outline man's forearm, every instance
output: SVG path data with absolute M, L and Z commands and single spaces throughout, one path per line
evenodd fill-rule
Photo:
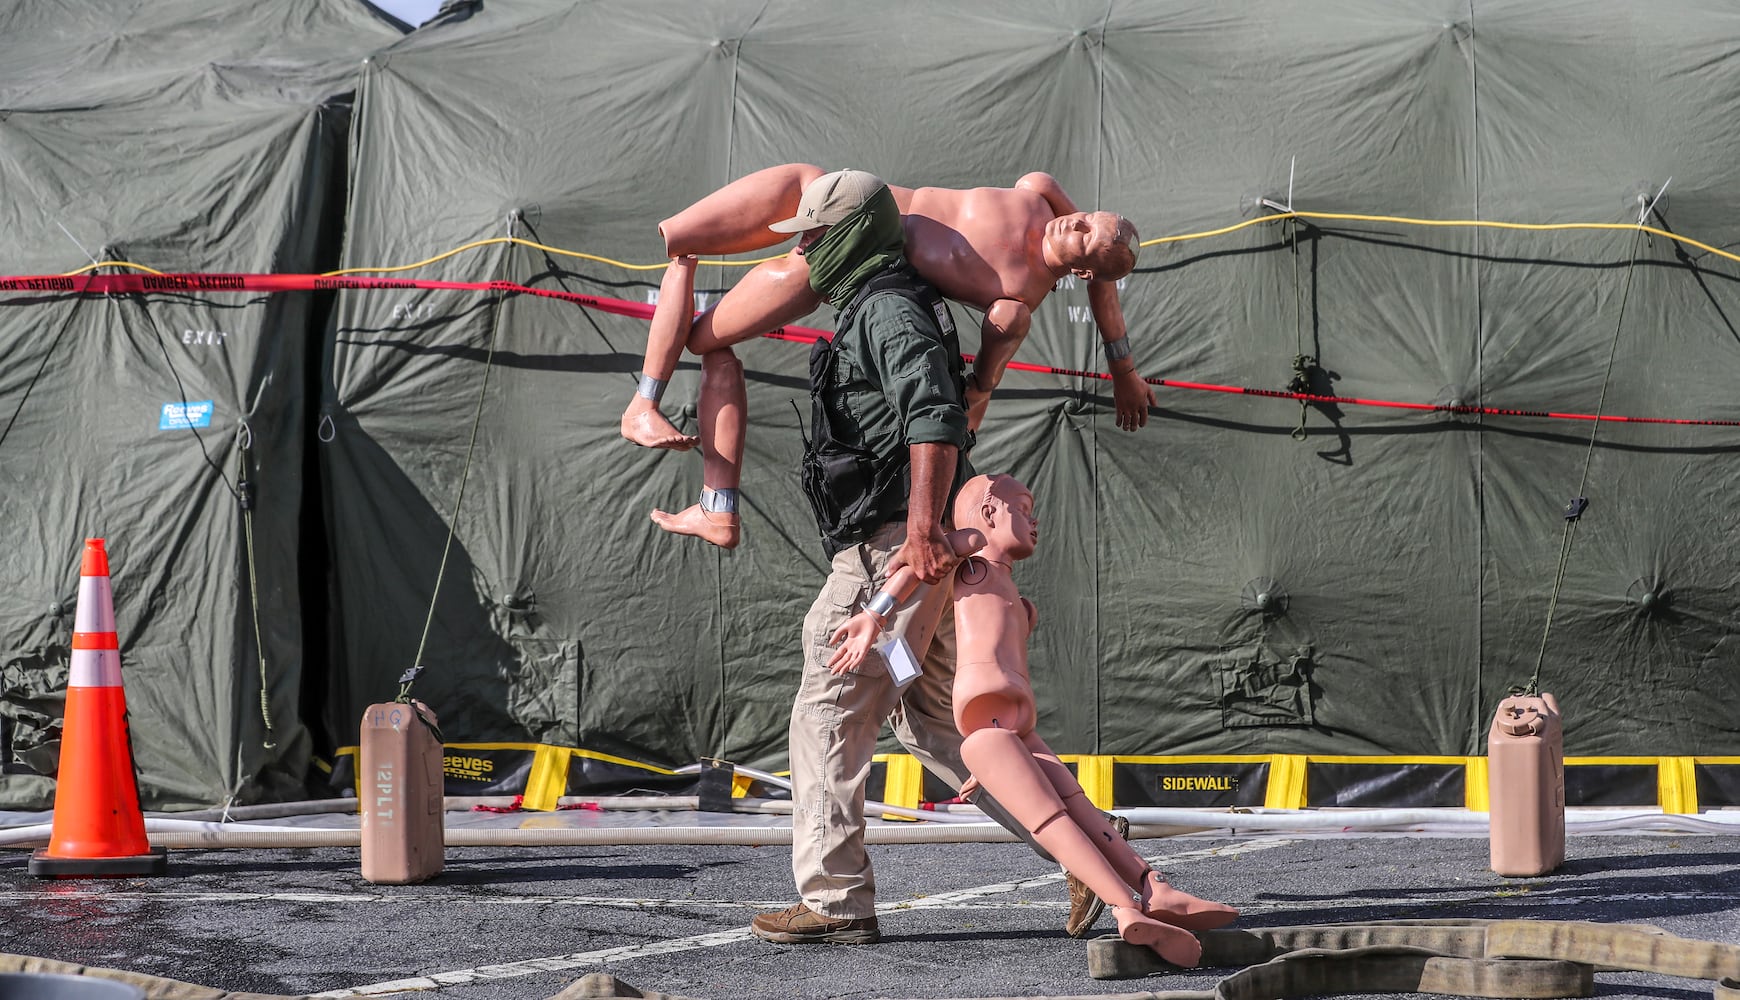
M 942 522 L 954 476 L 958 459 L 958 448 L 952 444 L 932 443 L 910 444 L 911 486 L 908 501 L 908 534 L 926 534 Z

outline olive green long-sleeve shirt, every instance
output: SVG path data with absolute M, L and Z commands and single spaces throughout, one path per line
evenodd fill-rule
M 835 335 L 836 358 L 833 383 L 822 395 L 834 419 L 833 430 L 842 443 L 862 445 L 881 458 L 891 458 L 912 444 L 941 443 L 964 449 L 968 440 L 966 412 L 950 368 L 949 354 L 943 343 L 938 323 L 947 319 L 946 306 L 939 317 L 899 293 L 876 294 L 861 305 L 851 326 Z

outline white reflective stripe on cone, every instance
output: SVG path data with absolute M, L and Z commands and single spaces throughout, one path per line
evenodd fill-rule
M 74 649 L 71 653 L 68 687 L 122 687 L 120 656 L 118 649 Z
M 74 631 L 79 632 L 116 632 L 110 578 L 106 576 L 94 577 L 81 577 Z

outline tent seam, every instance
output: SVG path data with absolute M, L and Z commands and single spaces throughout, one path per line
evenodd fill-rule
M 1484 468 L 1485 436 L 1475 434 L 1476 470 L 1475 493 L 1477 524 L 1477 541 L 1475 629 L 1475 696 L 1478 710 L 1471 716 L 1470 750 L 1479 751 L 1482 726 L 1478 703 L 1484 696 L 1484 653 L 1485 566 L 1487 555 L 1486 522 L 1484 502 Z M 1474 218 L 1484 221 L 1480 195 L 1477 40 L 1475 24 L 1474 0 L 1468 0 L 1471 124 L 1470 157 Z M 1473 234 L 1476 266 L 1475 297 L 1476 398 L 1484 404 L 1484 328 L 1483 285 L 1485 269 L 1479 263 L 1482 250 L 1482 231 L 1478 226 Z M 1476 423 L 1485 423 L 1481 414 L 1475 414 Z
M 1093 604 L 1093 626 L 1094 646 L 1092 659 L 1093 699 L 1094 712 L 1092 745 L 1094 755 L 1103 751 L 1103 721 L 1102 672 L 1104 668 L 1103 634 L 1098 593 L 1100 586 L 1103 550 L 1102 537 L 1103 504 L 1098 504 L 1094 526 L 1094 577 L 1097 597 Z M 1097 60 L 1098 89 L 1095 196 L 1094 208 L 1099 211 L 1103 206 L 1103 165 L 1106 142 L 1105 105 L 1105 71 L 1107 44 L 1107 28 L 1115 0 L 1109 0 L 1100 27 Z M 1100 483 L 1099 466 L 1101 452 L 1098 432 L 1101 415 L 1096 407 L 1092 414 L 1092 427 L 1094 432 L 1093 471 L 1095 484 Z
M 716 619 L 722 627 L 715 630 L 716 641 L 718 690 L 714 745 L 714 756 L 725 760 L 727 737 L 727 699 L 728 685 L 726 644 L 723 625 L 725 621 L 724 551 L 715 551 Z M 734 168 L 735 128 L 742 47 L 768 6 L 765 1 L 738 37 L 732 49 L 731 81 L 725 155 L 726 183 L 730 182 Z

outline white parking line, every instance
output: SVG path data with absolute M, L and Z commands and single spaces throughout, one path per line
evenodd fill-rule
M 751 939 L 747 927 L 683 938 L 443 972 L 311 994 L 319 998 L 378 996 L 405 991 L 429 992 L 448 986 L 555 971 L 567 971 L 615 961 L 715 947 Z M 877 905 L 879 914 L 924 909 L 979 907 L 981 898 L 1062 880 L 1065 876 L 1060 872 L 1023 880 L 993 884 Z M 1213 857 L 1229 857 L 1281 847 L 1295 841 L 1281 838 L 1260 838 L 1218 848 L 1207 848 L 1146 859 L 1158 868 L 1184 861 Z M 658 905 L 645 901 L 618 901 L 616 905 Z M 697 905 L 694 900 L 671 900 L 666 905 Z M 784 901 L 757 908 L 767 908 L 790 905 Z

